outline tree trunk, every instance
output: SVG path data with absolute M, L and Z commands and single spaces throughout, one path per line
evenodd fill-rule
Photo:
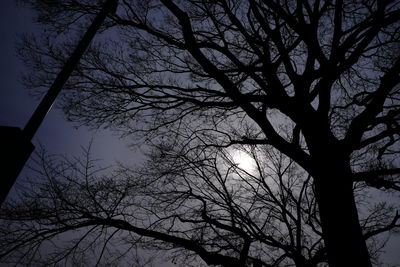
M 326 163 L 319 165 L 317 174 L 314 178 L 314 182 L 316 197 L 319 208 L 323 236 L 328 255 L 328 262 L 330 267 L 358 266 L 363 267 L 367 267 L 372 266 L 366 244 L 362 234 L 355 202 L 354 198 L 353 185 L 351 181 L 351 169 L 325 158 Z

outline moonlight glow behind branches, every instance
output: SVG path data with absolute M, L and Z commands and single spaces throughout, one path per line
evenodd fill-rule
M 236 150 L 231 151 L 232 158 L 234 163 L 238 165 L 238 167 L 242 169 L 247 172 L 251 172 L 255 169 L 256 165 L 254 160 L 247 152 L 235 149 Z

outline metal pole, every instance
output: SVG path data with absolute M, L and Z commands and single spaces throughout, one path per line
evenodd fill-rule
M 27 138 L 31 140 L 35 134 L 47 113 L 50 109 L 61 90 L 84 53 L 98 30 L 108 14 L 116 11 L 118 0 L 107 0 L 104 4 L 100 12 L 96 17 L 80 41 L 70 57 L 65 64 L 39 105 L 26 125 L 23 131 Z
M 0 126 L 0 143 L 1 147 L 0 156 L 0 206 L 2 205 L 18 176 L 34 149 L 31 140 L 37 131 L 49 110 L 50 110 L 55 100 L 74 69 L 100 27 L 109 13 L 115 13 L 118 4 L 118 0 L 106 0 L 103 5 L 99 13 L 95 18 L 80 41 L 70 57 L 64 65 L 46 94 L 36 109 L 22 132 L 19 128 Z

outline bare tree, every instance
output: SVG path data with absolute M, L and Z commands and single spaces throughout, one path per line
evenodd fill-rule
M 327 261 L 327 251 L 323 241 L 315 195 L 310 176 L 290 159 L 269 146 L 262 146 L 219 148 L 200 145 L 190 148 L 177 142 L 169 143 L 162 141 L 154 145 L 144 167 L 132 169 L 122 166 L 113 170 L 100 167 L 96 160 L 91 159 L 89 150 L 85 150 L 83 156 L 71 159 L 43 154 L 38 159 L 37 177 L 32 177 L 26 188 L 20 188 L 21 199 L 7 204 L 0 213 L 1 225 L 0 238 L 1 242 L 0 257 L 3 262 L 31 265 L 54 265 L 73 264 L 114 266 L 152 264 L 152 259 L 145 260 L 141 255 L 145 250 L 183 266 L 199 266 L 203 264 L 226 266 L 323 266 Z M 396 228 L 396 221 L 390 215 L 394 208 L 386 203 L 373 207 L 366 197 L 365 187 L 357 187 L 358 202 L 369 208 L 362 222 L 366 240 Z M 235 159 L 235 153 L 246 153 L 252 161 L 244 170 Z M 384 241 L 370 243 L 370 251 L 378 263 L 379 251 Z
M 118 172 L 109 173 L 106 169 L 98 167 L 87 150 L 82 158 L 68 159 L 42 155 L 38 176 L 29 183 L 31 190 L 23 191 L 22 201 L 9 204 L 0 215 L 2 222 L 0 255 L 5 258 L 3 262 L 17 262 L 25 264 L 57 264 L 79 262 L 81 258 L 86 258 L 86 265 L 101 263 L 106 265 L 123 263 L 137 257 L 130 251 L 138 248 L 150 250 L 173 251 L 168 256 L 173 262 L 196 266 L 200 265 L 199 257 L 207 264 L 227 266 L 315 266 L 326 261 L 326 251 L 323 245 L 315 201 L 309 177 L 289 159 L 270 148 L 249 151 L 256 160 L 251 168 L 243 170 L 232 159 L 232 152 L 220 149 L 188 151 L 183 146 L 179 151 L 161 143 L 162 150 L 152 150 L 151 160 L 139 171 L 121 167 Z M 66 243 L 55 249 L 49 249 L 50 244 L 57 244 L 56 238 L 59 234 Z
M 370 1 L 300 1 L 288 0 L 264 1 L 190 0 L 130 1 L 120 1 L 117 13 L 110 17 L 103 34 L 82 61 L 68 85 L 62 104 L 69 119 L 87 125 L 108 127 L 141 137 L 150 143 L 173 132 L 190 148 L 196 135 L 217 137 L 206 142 L 207 146 L 258 145 L 269 145 L 284 154 L 308 173 L 312 178 L 324 242 L 330 266 L 371 266 L 370 255 L 365 241 L 371 234 L 362 231 L 355 199 L 354 184 L 360 182 L 367 186 L 388 191 L 399 190 L 399 170 L 396 160 L 399 149 L 399 83 L 400 79 L 399 36 L 400 4 L 398 0 Z M 49 85 L 54 75 L 54 66 L 59 66 L 65 60 L 68 43 L 61 41 L 73 35 L 98 8 L 92 1 L 76 0 L 57 1 L 25 0 L 39 12 L 38 19 L 47 26 L 48 32 L 42 40 L 26 39 L 20 54 L 35 63 L 31 65 L 35 72 L 25 80 L 32 87 Z M 392 219 L 389 228 L 397 227 L 398 214 L 393 210 L 390 215 Z

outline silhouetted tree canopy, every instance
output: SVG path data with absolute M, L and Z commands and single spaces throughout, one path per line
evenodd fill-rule
M 316 266 L 327 261 L 326 248 L 323 243 L 317 205 L 310 177 L 290 159 L 269 146 L 223 148 L 198 147 L 189 150 L 183 145 L 162 143 L 159 147 L 153 147 L 145 165 L 139 169 L 121 166 L 117 169 L 103 168 L 97 160 L 91 158 L 89 149 L 85 150 L 81 157 L 69 158 L 41 153 L 36 155 L 38 171 L 20 191 L 20 199 L 3 207 L 0 216 L 3 220 L 1 235 L 1 256 L 4 262 L 17 262 L 24 265 L 56 265 L 67 264 L 87 266 L 98 264 L 106 266 L 148 266 L 152 259 L 145 259 L 143 249 L 183 266 L 199 266 L 203 263 L 226 266 Z M 374 237 L 395 227 L 396 220 L 391 217 L 395 207 L 389 203 L 376 203 L 363 186 L 358 186 L 356 195 L 360 207 L 366 210 L 361 222 L 366 236 L 371 240 L 369 249 L 375 261 L 379 262 L 379 251 L 385 242 Z M 243 169 L 235 160 L 235 153 L 245 153 L 253 160 L 251 165 Z
M 28 238 L 21 240 L 21 252 L 56 233 L 79 229 L 95 229 L 94 242 L 105 244 L 117 234 L 124 243 L 120 248 L 141 248 L 171 250 L 177 259 L 199 265 L 199 258 L 208 264 L 231 266 L 313 266 L 326 262 L 331 266 L 370 266 L 380 249 L 374 236 L 397 230 L 399 226 L 398 206 L 384 202 L 376 204 L 363 200 L 371 193 L 382 192 L 397 198 L 400 184 L 398 163 L 399 145 L 400 2 L 396 0 L 370 1 L 332 1 L 256 0 L 240 1 L 176 0 L 144 1 L 120 0 L 117 12 L 109 16 L 102 32 L 82 59 L 66 87 L 60 103 L 68 119 L 82 125 L 111 128 L 152 148 L 147 165 L 134 170 L 124 167 L 101 179 L 89 171 L 93 166 L 54 166 L 42 176 L 50 178 L 43 186 L 44 200 L 34 193 L 21 204 L 11 204 L 2 213 L 3 224 L 12 228 L 25 220 L 50 232 L 43 233 L 33 227 L 1 232 L 7 242 L 14 242 L 20 231 Z M 86 25 L 98 10 L 102 1 L 72 0 L 59 1 L 23 0 L 38 12 L 38 20 L 46 26 L 46 32 L 38 37 L 24 38 L 19 51 L 33 71 L 25 77 L 25 83 L 39 92 L 49 86 Z M 229 151 L 242 148 L 255 157 L 258 164 L 254 173 L 241 169 L 229 160 Z M 11 251 L 2 246 L 0 256 L 10 256 Z M 62 259 L 69 255 L 57 254 Z

